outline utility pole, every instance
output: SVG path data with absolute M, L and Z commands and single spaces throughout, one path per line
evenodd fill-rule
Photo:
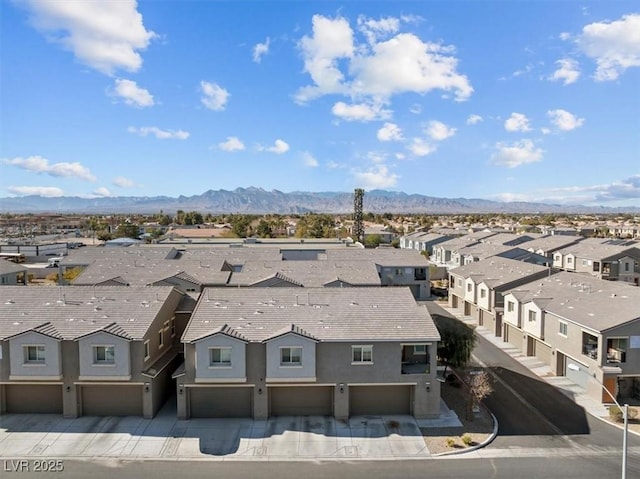
M 354 192 L 354 216 L 353 233 L 355 240 L 364 243 L 364 236 L 363 213 L 363 205 L 364 189 L 356 188 Z

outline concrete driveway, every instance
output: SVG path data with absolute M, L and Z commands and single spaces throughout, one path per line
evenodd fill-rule
M 176 420 L 174 410 L 166 406 L 152 421 L 136 417 L 85 417 L 66 419 L 56 415 L 26 415 L 8 414 L 0 417 L 0 457 L 10 459 L 83 457 L 88 458 L 112 457 L 136 459 L 142 458 L 240 460 L 366 459 L 426 458 L 430 456 L 415 418 L 408 416 L 360 416 L 343 422 L 325 416 L 276 417 L 265 420 L 239 419 L 202 419 Z

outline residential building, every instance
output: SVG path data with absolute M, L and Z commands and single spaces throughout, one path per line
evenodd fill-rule
M 640 399 L 640 288 L 619 282 L 612 282 L 566 272 L 560 272 L 549 277 L 541 278 L 505 292 L 504 333 L 502 338 L 530 356 L 535 356 L 548 364 L 557 376 L 566 376 L 588 392 L 594 398 L 605 403 L 613 403 L 609 394 L 602 389 L 602 385 L 621 402 L 639 403 Z
M 170 375 L 178 360 L 178 332 L 175 327 L 174 313 L 183 295 L 171 287 L 76 286 L 48 287 L 7 286 L 0 288 L 0 412 L 27 413 L 55 413 L 70 417 L 85 415 L 108 415 L 153 417 L 171 392 Z
M 16 264 L 7 260 L 0 259 L 0 286 L 15 285 L 21 284 L 25 285 L 28 279 L 27 274 L 28 268 L 21 264 Z
M 580 273 L 611 281 L 622 281 L 638 285 L 640 281 L 640 250 L 638 243 L 618 240 L 607 240 L 595 238 L 587 238 L 575 244 L 554 252 L 553 257 L 553 267 L 572 272 Z
M 354 415 L 411 414 L 418 418 L 439 416 L 440 390 L 436 375 L 436 353 L 439 334 L 426 308 L 417 305 L 409 288 L 283 288 L 208 288 L 203 292 L 182 338 L 185 362 L 172 375 L 177 380 L 178 417 L 247 417 L 262 418 L 287 415 L 330 415 L 344 419 Z
M 547 267 L 505 258 L 494 257 L 449 270 L 449 306 L 474 319 L 478 324 L 487 328 L 493 332 L 495 336 L 502 336 L 504 304 L 503 292 L 514 289 L 519 285 L 550 275 L 551 270 Z

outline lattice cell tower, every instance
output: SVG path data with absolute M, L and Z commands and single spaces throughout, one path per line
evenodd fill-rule
M 354 216 L 353 233 L 355 240 L 360 242 L 364 242 L 364 236 L 363 213 L 363 205 L 364 189 L 356 188 L 354 192 Z

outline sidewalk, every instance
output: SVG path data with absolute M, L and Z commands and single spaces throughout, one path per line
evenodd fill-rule
M 607 422 L 622 429 L 621 425 L 613 423 L 608 420 L 609 415 L 608 410 L 603 404 L 589 396 L 584 389 L 568 379 L 564 376 L 556 376 L 548 365 L 535 357 L 527 356 L 521 351 L 510 344 L 495 336 L 491 331 L 484 327 L 477 324 L 471 317 L 461 315 L 455 310 L 439 303 L 440 307 L 453 316 L 475 328 L 476 334 L 481 336 L 522 364 L 539 377 L 548 383 L 554 386 L 570 398 L 592 416 Z M 629 430 L 633 434 L 640 435 L 636 431 Z

